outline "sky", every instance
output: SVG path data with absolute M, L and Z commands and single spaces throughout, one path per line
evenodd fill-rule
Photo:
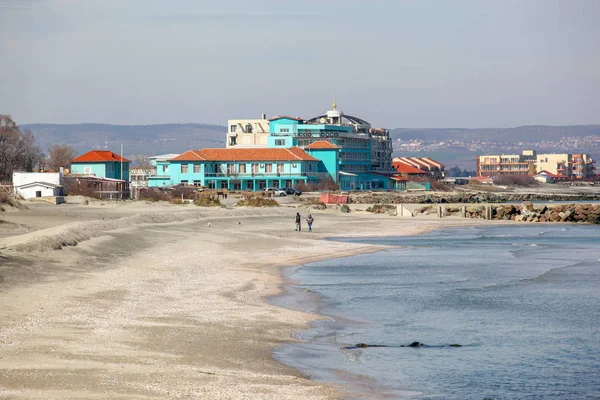
M 259 118 L 261 113 L 311 118 L 330 110 L 334 91 L 339 109 L 383 128 L 508 127 L 534 124 L 555 125 L 600 124 L 600 0 L 220 0 L 0 0 L 0 114 L 10 114 L 17 123 L 75 123 L 148 124 L 190 122 L 226 125 L 227 119 Z

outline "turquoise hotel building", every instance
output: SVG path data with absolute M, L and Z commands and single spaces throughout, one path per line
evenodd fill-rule
M 260 190 L 266 187 L 292 187 L 301 182 L 316 182 L 328 176 L 344 190 L 406 190 L 406 179 L 398 176 L 392 166 L 392 146 L 388 131 L 380 128 L 372 128 L 369 123 L 359 118 L 347 115 L 337 108 L 334 100 L 333 109 L 324 114 L 307 120 L 280 115 L 267 121 L 265 116 L 260 120 L 232 120 L 227 135 L 227 148 L 191 150 L 170 159 L 156 158 L 156 174 L 148 178 L 148 187 L 160 187 L 184 184 L 235 190 Z M 268 121 L 268 133 L 264 127 Z M 252 129 L 253 124 L 261 129 Z
M 261 190 L 267 187 L 292 187 L 299 183 L 317 182 L 328 176 L 337 177 L 337 158 L 338 148 L 329 144 L 316 143 L 304 149 L 298 147 L 282 148 L 262 148 L 240 149 L 209 148 L 197 150 L 191 150 L 168 160 L 160 159 L 156 160 L 156 175 L 148 177 L 148 187 L 161 187 L 185 184 L 219 189 L 223 188 L 233 190 Z M 315 158 L 316 154 L 324 159 Z

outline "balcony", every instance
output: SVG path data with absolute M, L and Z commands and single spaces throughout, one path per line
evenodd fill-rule
M 314 177 L 323 178 L 331 175 L 327 173 L 315 172 L 269 172 L 267 173 L 261 172 L 249 173 L 205 173 L 204 176 L 206 178 L 230 178 L 235 179 L 262 178 L 269 177 L 267 178 L 288 177 Z

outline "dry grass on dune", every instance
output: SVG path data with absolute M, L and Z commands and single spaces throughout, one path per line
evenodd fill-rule
M 279 204 L 276 200 L 259 197 L 255 198 L 252 198 L 240 200 L 237 204 L 239 206 L 262 207 L 277 207 L 280 205 Z

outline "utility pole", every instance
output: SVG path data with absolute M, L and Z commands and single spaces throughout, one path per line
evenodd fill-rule
M 120 179 L 123 180 L 123 144 L 121 144 L 121 151 L 120 158 L 121 156 L 120 165 Z

